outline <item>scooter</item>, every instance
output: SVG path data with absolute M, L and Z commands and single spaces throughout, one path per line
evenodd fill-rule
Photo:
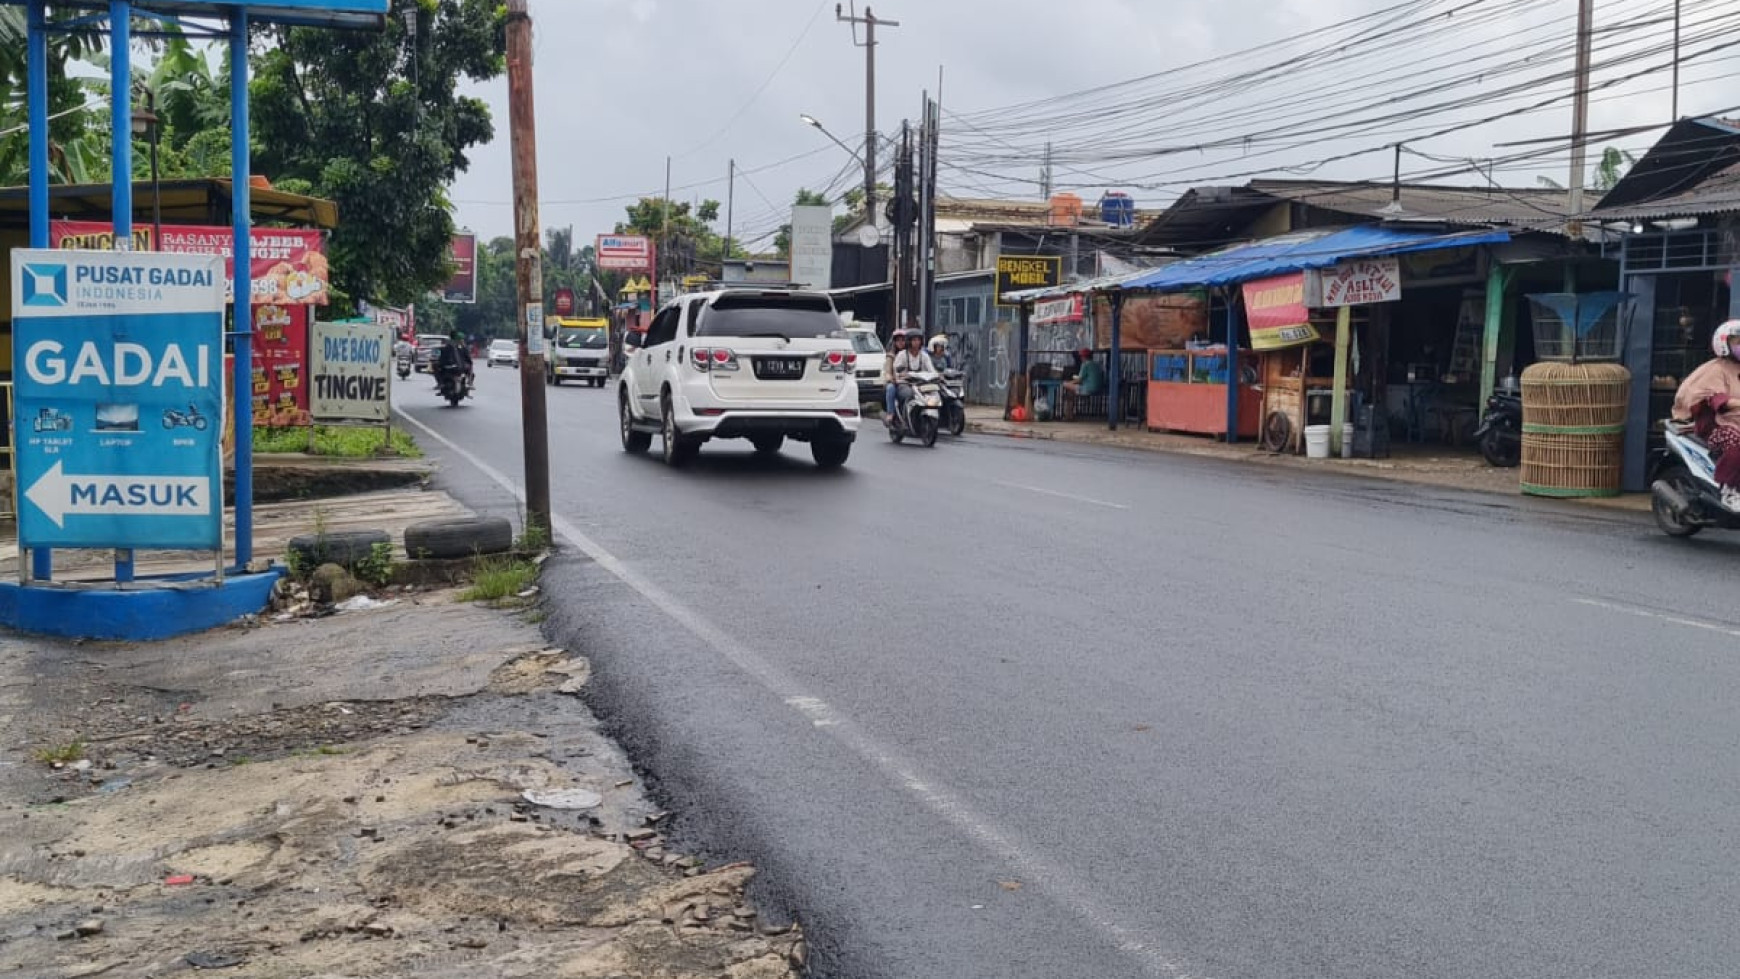
M 414 354 L 408 354 L 398 357 L 396 367 L 398 376 L 401 380 L 408 379 L 413 370 Z
M 942 426 L 951 436 L 959 437 L 963 434 L 965 427 L 965 411 L 964 406 L 965 376 L 964 371 L 957 369 L 948 369 L 943 371 L 941 388 L 942 402 L 941 416 Z
M 180 427 L 191 427 L 198 431 L 204 431 L 208 426 L 209 422 L 198 410 L 196 406 L 190 405 L 186 413 L 173 409 L 167 409 L 163 412 L 162 424 L 165 429 L 172 429 Z
M 448 370 L 437 372 L 438 394 L 449 402 L 450 406 L 456 407 L 465 399 L 471 396 L 475 377 L 470 371 Z
M 1655 461 L 1651 477 L 1652 512 L 1659 528 L 1670 537 L 1691 537 L 1707 527 L 1723 529 L 1740 529 L 1740 513 L 1723 506 L 1721 489 L 1715 478 L 1716 464 L 1703 440 L 1697 437 L 1691 424 L 1668 420 L 1664 425 L 1666 448 Z
M 943 382 L 941 374 L 927 372 L 916 372 L 907 374 L 904 384 L 907 396 L 897 404 L 896 412 L 887 419 L 888 433 L 892 443 L 901 444 L 907 436 L 914 437 L 927 447 L 933 447 L 938 437 L 943 400 Z
M 1520 392 L 1515 378 L 1505 378 L 1487 400 L 1485 415 L 1474 435 L 1483 458 L 1493 467 L 1508 468 L 1519 466 L 1521 459 L 1522 406 Z

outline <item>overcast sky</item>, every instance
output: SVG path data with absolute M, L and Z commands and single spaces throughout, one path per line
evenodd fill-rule
M 635 196 L 660 192 L 670 154 L 674 199 L 725 198 L 727 160 L 735 158 L 741 171 L 811 154 L 736 181 L 736 225 L 739 236 L 770 231 L 798 187 L 826 187 L 852 158 L 797 117 L 808 112 L 850 145 L 863 142 L 865 64 L 848 25 L 835 21 L 833 0 L 759 0 L 724 4 L 705 0 L 530 0 L 535 29 L 535 69 L 542 227 L 572 226 L 581 240 L 609 231 Z M 902 119 L 918 117 L 922 90 L 935 89 L 940 65 L 945 103 L 952 112 L 968 113 L 1074 92 L 1211 59 L 1227 59 L 1211 76 L 1263 65 L 1276 49 L 1231 56 L 1360 15 L 1373 15 L 1403 0 L 884 0 L 875 14 L 901 23 L 879 32 L 877 94 L 879 131 L 896 132 Z M 512 233 L 505 78 L 474 88 L 495 110 L 497 139 L 472 153 L 473 167 L 453 188 L 459 223 L 487 237 Z M 1417 143 L 1421 150 L 1446 157 L 1490 157 L 1516 151 L 1492 148 L 1495 141 L 1568 134 L 1569 106 Z M 1668 119 L 1665 73 L 1602 91 L 1591 111 L 1596 131 Z M 1298 146 L 1239 165 L 1234 157 L 1208 155 L 1168 178 L 1175 183 L 1260 169 L 1300 163 L 1383 142 L 1372 137 Z M 1682 115 L 1740 106 L 1734 51 L 1722 51 L 1684 73 Z M 1393 161 L 1387 152 L 1327 164 L 1311 172 L 1322 177 L 1387 179 Z M 1598 0 L 1597 26 L 1672 11 L 1672 0 Z M 945 190 L 981 195 L 988 189 L 1037 199 L 1037 185 L 945 174 Z M 1534 23 L 1549 26 L 1575 16 L 1576 0 L 1487 0 L 1493 7 L 1536 5 Z M 1515 24 L 1483 25 L 1452 42 L 1473 49 L 1518 35 L 1525 17 Z M 1227 112 L 1249 109 L 1288 91 L 1284 72 L 1275 88 L 1226 98 Z M 1728 0 L 1686 0 L 1688 19 L 1734 16 Z M 1143 207 L 1162 207 L 1178 190 L 1161 180 L 1132 192 Z M 1157 170 L 1150 160 L 1093 168 L 1095 175 L 1135 178 Z M 1036 159 L 995 169 L 1000 178 L 1038 176 Z M 1573 36 L 1568 29 L 1550 59 L 1570 65 Z M 1670 39 L 1671 27 L 1644 24 L 1632 33 Z M 1503 174 L 1510 185 L 1533 186 L 1531 173 Z M 1647 147 L 1654 133 L 1610 141 Z M 1564 162 L 1548 159 L 1540 167 L 1563 178 Z M 1243 131 L 1229 123 L 1222 136 Z

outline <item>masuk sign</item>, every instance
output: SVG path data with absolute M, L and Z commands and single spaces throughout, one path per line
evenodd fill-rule
M 222 257 L 179 254 L 22 249 L 13 251 L 12 290 L 15 443 L 19 499 L 19 542 L 24 548 L 221 549 L 221 440 L 225 415 L 223 314 L 225 303 Z
M 387 424 L 389 418 L 389 389 L 392 366 L 392 331 L 388 327 L 373 323 L 352 321 L 341 323 L 315 323 L 310 335 L 310 412 L 315 423 Z

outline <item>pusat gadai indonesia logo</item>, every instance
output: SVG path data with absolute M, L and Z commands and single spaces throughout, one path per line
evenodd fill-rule
M 29 307 L 63 307 L 67 305 L 68 289 L 68 279 L 67 266 L 63 264 L 27 263 L 22 267 L 22 305 Z

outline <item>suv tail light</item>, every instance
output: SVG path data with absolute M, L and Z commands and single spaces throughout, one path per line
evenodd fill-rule
M 691 365 L 699 372 L 717 371 L 726 372 L 740 370 L 740 365 L 733 351 L 726 348 L 694 347 L 691 352 Z
M 836 351 L 828 351 L 823 357 L 821 363 L 821 370 L 825 373 L 851 373 L 855 368 L 858 355 L 854 352 Z

